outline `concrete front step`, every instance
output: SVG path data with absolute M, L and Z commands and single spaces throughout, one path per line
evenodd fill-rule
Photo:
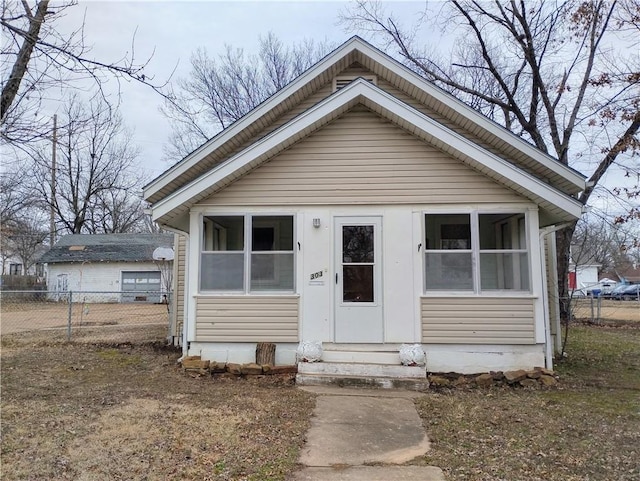
M 298 364 L 298 373 L 309 374 L 336 375 L 346 375 L 351 376 L 374 377 L 407 378 L 426 378 L 426 371 L 425 367 L 415 366 L 394 365 L 374 363 L 355 363 L 333 362 L 302 362 Z
M 382 388 L 393 389 L 403 389 L 421 391 L 428 389 L 429 383 L 426 377 L 425 367 L 379 364 L 319 362 L 317 363 L 299 363 L 296 383 L 300 385 L 320 386 L 324 385 L 346 387 Z

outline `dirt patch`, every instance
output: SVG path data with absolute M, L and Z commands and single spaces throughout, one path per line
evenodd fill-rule
M 138 341 L 110 344 L 87 331 L 88 337 L 70 343 L 31 333 L 2 337 L 2 479 L 97 480 L 187 479 L 246 480 L 283 479 L 294 468 L 314 404 L 313 397 L 288 383 L 261 380 L 194 378 L 185 375 L 176 362 L 180 353 L 160 346 L 161 334 Z

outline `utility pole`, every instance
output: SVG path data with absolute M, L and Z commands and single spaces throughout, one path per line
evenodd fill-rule
M 53 133 L 52 142 L 53 146 L 52 155 L 51 189 L 50 216 L 50 247 L 53 247 L 55 240 L 55 210 L 56 188 L 56 162 L 57 140 L 57 114 L 54 114 L 53 119 Z

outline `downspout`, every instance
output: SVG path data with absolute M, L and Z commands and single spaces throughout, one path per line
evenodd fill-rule
M 182 337 L 182 356 L 178 359 L 178 363 L 187 357 L 188 353 L 187 330 L 185 327 L 185 321 L 187 321 L 186 316 L 183 320 Z M 180 235 L 184 236 L 189 240 L 189 233 L 181 230 L 170 227 L 166 225 L 161 225 L 162 229 Z M 188 284 L 189 283 L 185 282 L 185 286 L 184 299 L 186 306 L 188 295 Z M 186 276 L 186 270 L 187 266 L 185 264 L 185 278 Z
M 546 264 L 545 245 L 544 238 L 548 235 L 569 226 L 574 222 L 567 222 L 550 226 L 540 229 L 539 238 L 540 251 L 541 269 L 543 280 L 542 298 L 543 302 L 543 310 L 545 330 L 545 367 L 548 369 L 553 370 L 553 351 L 551 343 L 551 331 L 549 311 L 548 286 L 548 281 L 546 271 Z

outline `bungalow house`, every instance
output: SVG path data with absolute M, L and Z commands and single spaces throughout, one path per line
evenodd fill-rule
M 186 264 L 178 268 L 185 354 L 223 362 L 253 362 L 257 342 L 276 342 L 276 363 L 293 363 L 299 342 L 321 341 L 323 362 L 397 364 L 402 343 L 420 343 L 426 354 L 426 370 L 470 373 L 551 365 L 553 350 L 559 341 L 556 296 L 548 296 L 556 284 L 554 231 L 582 215 L 582 205 L 574 198 L 585 186 L 584 176 L 554 160 L 357 37 L 353 37 L 278 92 L 148 184 L 143 195 L 151 203 L 153 220 L 184 237 L 176 256 Z
M 162 292 L 169 290 L 171 286 L 163 285 L 163 271 L 172 273 L 161 259 L 154 259 L 154 252 L 159 249 L 173 249 L 175 234 L 72 234 L 64 236 L 49 250 L 41 257 L 40 262 L 46 264 L 47 284 L 51 296 L 55 297 L 72 290 L 93 302 L 162 302 Z

